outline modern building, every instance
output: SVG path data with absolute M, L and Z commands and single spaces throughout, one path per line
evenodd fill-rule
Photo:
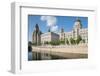
M 47 42 L 54 41 L 56 40 L 59 40 L 59 34 L 52 32 L 46 32 L 48 33 L 41 34 L 41 43 L 45 44 L 43 43 Z
M 42 33 L 39 28 L 38 23 L 37 25 L 36 23 L 35 28 L 33 32 L 32 39 L 32 43 L 37 44 L 35 45 L 39 45 L 41 42 L 41 35 Z

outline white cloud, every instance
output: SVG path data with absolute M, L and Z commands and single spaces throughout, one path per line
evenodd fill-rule
M 48 20 L 47 19 L 47 17 L 45 16 L 41 16 L 41 20 L 44 21 Z
M 58 26 L 56 25 L 57 26 L 52 26 L 51 29 L 51 31 L 56 32 L 58 31 Z
M 41 19 L 42 21 L 46 21 L 47 26 L 51 28 L 51 31 L 55 31 L 58 30 L 58 26 L 56 25 L 57 21 L 56 17 L 52 16 L 41 16 Z
M 50 26 L 55 26 L 56 24 L 56 20 L 57 22 L 56 17 L 52 16 L 47 16 L 47 25 Z
M 41 16 L 41 20 L 44 21 L 46 21 L 47 25 L 47 26 L 52 27 L 50 26 L 55 26 L 57 21 L 56 18 L 57 17 L 51 16 Z

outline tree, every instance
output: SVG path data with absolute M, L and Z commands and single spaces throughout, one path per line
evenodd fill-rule
M 66 41 L 62 40 L 61 39 L 60 44 L 65 44 L 65 42 Z
M 70 43 L 72 44 L 76 44 L 76 42 L 74 38 L 70 38 Z
M 65 44 L 65 39 L 61 39 L 60 42 L 60 44 Z
M 82 43 L 85 43 L 85 39 L 81 40 L 84 42 Z
M 33 42 L 32 45 L 36 46 L 38 44 L 35 42 Z
M 66 37 L 66 42 L 69 46 L 69 42 L 67 38 Z
M 70 43 L 73 44 L 73 38 L 70 38 Z
M 60 41 L 59 40 L 56 40 L 49 42 L 51 45 L 60 45 Z
M 32 45 L 32 42 L 30 41 L 29 40 L 28 45 Z
M 44 44 L 49 44 L 49 42 L 47 41 L 45 41 Z
M 78 45 L 82 39 L 80 35 L 78 35 L 76 42 Z
M 28 43 L 28 51 L 31 52 L 32 50 L 32 46 L 31 48 L 32 42 L 30 40 Z

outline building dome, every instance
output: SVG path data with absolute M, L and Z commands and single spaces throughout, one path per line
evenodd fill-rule
M 78 18 L 77 18 L 74 24 L 74 27 L 72 28 L 77 29 L 81 29 L 82 27 L 81 20 Z

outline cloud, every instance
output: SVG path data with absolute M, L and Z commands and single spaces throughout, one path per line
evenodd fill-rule
M 51 31 L 55 32 L 58 31 L 58 26 L 56 25 L 57 26 L 52 26 L 51 29 Z
M 56 17 L 52 16 L 41 16 L 41 19 L 42 21 L 46 21 L 47 25 L 47 26 L 52 27 L 50 26 L 55 26 L 57 21 Z
M 47 17 L 45 16 L 41 16 L 41 20 L 44 21 L 48 20 L 47 19 Z
M 54 31 L 58 29 L 58 26 L 56 25 L 57 21 L 56 17 L 52 16 L 41 16 L 41 20 L 44 21 L 46 21 L 47 26 L 51 28 L 51 31 Z

